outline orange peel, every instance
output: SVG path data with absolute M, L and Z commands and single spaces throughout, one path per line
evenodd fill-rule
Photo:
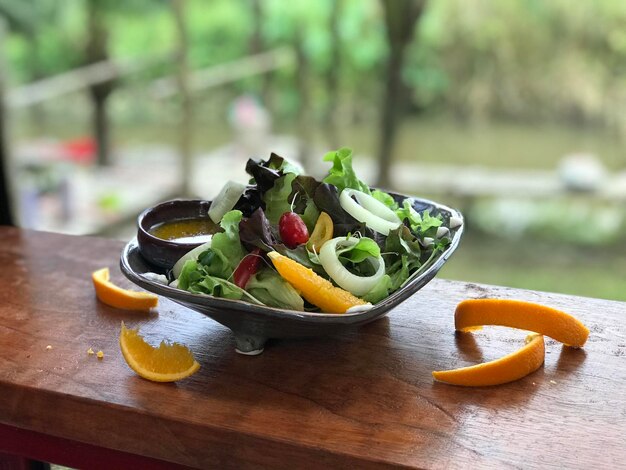
M 157 349 L 146 342 L 137 329 L 128 329 L 122 321 L 119 342 L 123 357 L 132 370 L 145 379 L 157 382 L 173 382 L 188 377 L 196 372 L 200 368 L 200 364 L 195 360 L 192 353 L 186 346 L 176 343 L 167 343 L 163 341 Z
M 562 311 L 549 307 L 525 301 L 502 299 L 469 299 L 458 304 L 455 313 L 455 330 L 467 332 L 484 325 L 495 325 L 511 327 L 534 332 L 550 337 L 568 346 L 575 347 L 583 347 L 589 335 L 589 330 L 584 324 L 574 317 Z
M 92 278 L 97 298 L 102 302 L 108 305 L 116 308 L 128 310 L 147 311 L 158 305 L 158 296 L 151 293 L 134 291 L 122 288 L 114 284 L 110 280 L 109 268 L 102 268 L 92 273 Z
M 525 346 L 510 354 L 496 360 L 467 367 L 450 370 L 432 372 L 433 377 L 439 381 L 454 385 L 467 386 L 484 386 L 499 385 L 517 380 L 537 370 L 544 363 L 545 350 L 544 337 L 540 334 L 532 334 L 527 336 Z
M 297 290 L 298 290 L 305 299 L 311 303 L 321 308 L 323 312 L 332 313 L 344 313 L 350 308 L 354 306 L 368 304 L 365 301 L 355 296 L 346 290 L 336 287 L 329 281 L 319 276 L 312 270 L 289 258 L 274 251 L 267 254 L 279 274 Z

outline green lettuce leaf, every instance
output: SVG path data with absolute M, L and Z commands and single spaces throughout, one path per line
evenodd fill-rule
M 284 173 L 293 173 L 299 175 L 302 171 L 299 167 L 295 165 L 286 159 L 272 152 L 268 161 L 264 163 L 266 167 L 272 169 L 282 171 L 284 175 Z
M 312 199 L 307 201 L 306 206 L 304 211 L 301 215 L 301 217 L 307 227 L 310 235 L 313 231 L 320 214 L 320 212 Z
M 354 246 L 337 249 L 337 256 L 353 263 L 360 263 L 370 257 L 378 258 L 380 255 L 380 248 L 374 240 L 366 237 L 361 237 L 357 243 Z
M 390 274 L 391 287 L 389 288 L 393 291 L 399 289 L 404 282 L 410 276 L 408 261 L 408 255 L 401 255 L 400 260 L 397 260 L 393 265 L 389 267 L 388 271 Z
M 211 246 L 211 251 L 215 252 L 216 256 L 203 264 L 211 265 L 214 261 L 221 260 L 225 265 L 221 272 L 215 272 L 214 275 L 218 275 L 224 279 L 228 279 L 246 253 L 241 244 L 239 236 L 239 224 L 242 218 L 242 212 L 237 210 L 233 210 L 226 213 L 222 219 L 220 225 L 224 231 L 213 235 Z
M 412 231 L 416 234 L 422 237 L 435 237 L 438 227 L 442 226 L 443 220 L 439 217 L 434 217 L 430 215 L 429 211 L 425 211 L 420 214 L 412 207 L 410 199 L 404 199 L 402 207 L 397 209 L 396 212 L 401 221 L 408 221 Z
M 262 303 L 251 294 L 240 288 L 234 284 L 220 277 L 210 275 L 207 271 L 209 266 L 195 260 L 188 260 L 184 265 L 178 280 L 178 287 L 193 293 L 209 295 L 216 297 L 227 298 L 237 300 L 244 300 L 258 304 Z M 199 256 L 199 259 L 209 257 L 208 250 Z
M 363 296 L 362 295 L 362 299 L 373 304 L 377 303 L 387 297 L 388 297 L 390 289 L 392 288 L 392 283 L 391 279 L 389 275 L 385 274 L 372 290 Z
M 300 311 L 304 311 L 304 302 L 302 298 L 294 288 L 272 269 L 266 268 L 260 270 L 251 277 L 246 286 L 246 290 L 252 295 L 264 304 L 272 307 L 283 308 Z
M 415 231 L 426 236 L 434 238 L 437 232 L 437 229 L 441 226 L 443 222 L 441 218 L 437 217 L 430 216 L 430 212 L 426 211 L 421 214 L 421 222 Z
M 292 191 L 292 183 L 296 177 L 296 175 L 292 173 L 288 173 L 274 181 L 273 187 L 264 194 L 263 199 L 265 203 L 265 214 L 271 224 L 278 224 L 280 217 L 286 212 L 291 211 L 291 205 L 289 201 L 289 196 Z
M 389 232 L 386 240 L 384 257 L 386 266 L 386 273 L 390 276 L 392 284 L 392 290 L 394 291 L 402 285 L 413 271 L 417 270 L 421 266 L 422 252 L 422 248 L 418 240 L 411 232 L 408 227 L 403 225 Z
M 293 211 L 300 215 L 310 233 L 313 231 L 315 224 L 320 213 L 313 200 L 315 192 L 321 183 L 309 176 L 298 175 L 291 184 L 292 190 L 288 198 L 288 200 L 293 208 Z
M 333 165 L 329 170 L 328 176 L 322 182 L 336 186 L 340 192 L 346 188 L 350 188 L 359 190 L 367 194 L 371 193 L 369 186 L 360 180 L 356 175 L 352 166 L 352 150 L 344 147 L 336 151 L 328 152 L 323 159 L 325 161 L 332 161 Z
M 381 202 L 394 211 L 398 209 L 398 204 L 391 195 L 383 191 L 379 190 L 374 190 L 371 194 L 374 198 Z
M 274 186 L 275 181 L 285 174 L 289 173 L 296 174 L 300 174 L 300 169 L 283 158 L 273 152 L 267 161 L 249 159 L 246 165 L 246 171 L 251 177 L 249 185 L 244 193 L 240 198 L 234 208 L 242 211 L 247 218 L 256 210 L 260 207 L 264 207 L 263 198 L 266 192 Z
M 229 259 L 223 254 L 221 250 L 209 248 L 198 256 L 197 259 L 198 264 L 203 267 L 204 273 L 213 276 L 224 278 L 229 278 L 233 271 L 233 269 Z

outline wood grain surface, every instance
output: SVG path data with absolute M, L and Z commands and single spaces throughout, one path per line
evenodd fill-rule
M 341 467 L 504 468 L 624 468 L 626 460 L 626 303 L 439 280 L 435 280 L 383 319 L 342 335 L 298 340 L 272 340 L 257 358 L 236 354 L 231 332 L 208 318 L 161 298 L 157 312 L 148 315 L 116 310 L 96 301 L 89 273 L 104 266 L 110 267 L 112 280 L 125 287 L 132 287 L 117 269 L 122 243 L 98 238 L 65 236 L 0 227 L 0 423 L 64 438 L 195 467 L 246 468 Z M 455 335 L 453 315 L 456 304 L 463 299 L 481 297 L 513 298 L 542 303 L 574 314 L 592 331 L 584 350 L 568 349 L 548 339 L 544 368 L 519 381 L 502 386 L 468 389 L 434 382 L 430 371 L 468 365 L 512 352 L 522 345 L 526 332 L 494 327 L 473 334 Z M 126 365 L 118 347 L 120 321 L 139 328 L 153 344 L 165 338 L 189 345 L 202 367 L 196 375 L 175 384 L 154 384 L 135 375 Z M 103 361 L 87 354 L 88 348 L 105 351 Z

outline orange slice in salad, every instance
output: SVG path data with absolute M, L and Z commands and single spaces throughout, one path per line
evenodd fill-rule
M 188 377 L 196 372 L 200 366 L 187 347 L 177 343 L 170 344 L 163 341 L 157 349 L 146 342 L 136 329 L 127 329 L 122 321 L 119 341 L 123 356 L 130 368 L 143 378 L 158 382 L 172 382 Z
M 109 277 L 109 268 L 103 268 L 92 273 L 92 278 L 97 298 L 102 302 L 112 307 L 129 310 L 147 311 L 152 308 L 157 306 L 158 302 L 158 297 L 154 294 L 144 292 L 140 292 L 124 289 L 110 282 Z
M 454 385 L 467 386 L 486 386 L 503 384 L 517 380 L 537 370 L 544 363 L 545 348 L 543 335 L 533 334 L 527 337 L 525 346 L 518 350 L 497 360 L 476 365 L 452 370 L 436 371 L 432 372 L 433 377 L 439 381 Z
M 366 302 L 347 291 L 334 286 L 331 282 L 319 276 L 312 270 L 287 257 L 282 255 L 277 252 L 270 252 L 268 255 L 279 274 L 297 290 L 299 291 L 306 300 L 322 309 L 323 312 L 332 313 L 344 313 L 350 308 L 355 306 L 368 304 Z
M 556 309 L 526 301 L 499 299 L 470 299 L 459 303 L 455 312 L 455 328 L 460 331 L 469 331 L 483 325 L 497 325 L 511 327 L 536 332 L 550 337 L 566 345 L 574 347 L 583 347 L 588 337 L 589 331 L 585 325 L 571 315 Z

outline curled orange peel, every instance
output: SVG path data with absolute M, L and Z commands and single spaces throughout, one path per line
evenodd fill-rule
M 482 386 L 499 385 L 517 380 L 537 370 L 544 363 L 545 350 L 544 337 L 540 334 L 532 334 L 527 337 L 525 346 L 510 354 L 496 360 L 467 367 L 452 370 L 436 371 L 432 372 L 433 377 L 439 381 L 454 385 L 467 386 Z
M 459 302 L 455 312 L 455 330 L 466 332 L 484 325 L 495 325 L 511 327 L 535 332 L 552 338 L 568 346 L 575 347 L 582 347 L 588 338 L 589 330 L 582 322 L 565 312 L 549 307 L 525 301 L 502 299 L 472 299 Z
M 102 302 L 110 306 L 121 309 L 143 311 L 148 311 L 158 305 L 158 298 L 155 294 L 124 289 L 110 282 L 109 277 L 109 268 L 102 268 L 92 273 L 92 278 L 97 298 Z

